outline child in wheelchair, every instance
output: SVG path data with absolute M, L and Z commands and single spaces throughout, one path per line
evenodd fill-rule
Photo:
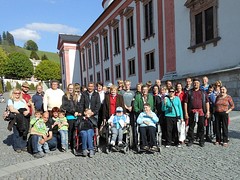
M 108 121 L 109 126 L 110 124 L 111 136 L 110 145 L 112 145 L 114 147 L 116 143 L 117 138 L 118 140 L 118 147 L 123 147 L 123 134 L 126 133 L 127 129 L 127 124 L 129 124 L 130 120 L 128 115 L 123 114 L 123 108 L 121 107 L 117 107 L 116 110 L 116 114 L 111 116 L 109 120 Z

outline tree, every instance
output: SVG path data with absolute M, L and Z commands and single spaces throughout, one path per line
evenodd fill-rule
M 7 31 L 6 38 L 7 44 L 11 46 L 15 46 L 14 38 L 12 34 Z
M 2 43 L 2 36 L 0 34 L 0 46 Z
M 61 80 L 61 75 L 60 64 L 57 63 L 52 61 L 43 61 L 36 67 L 34 77 L 35 77 L 40 80 L 46 81 L 47 80 L 54 79 Z
M 4 76 L 5 74 L 7 64 L 9 60 L 8 56 L 7 55 L 3 49 L 1 47 L 0 49 L 0 76 Z
M 31 51 L 30 58 L 31 59 L 39 60 L 39 56 L 37 55 L 36 51 Z
M 33 74 L 34 70 L 32 62 L 29 59 L 26 55 L 18 52 L 14 52 L 9 55 L 9 62 L 7 63 L 6 70 L 6 77 L 11 78 L 21 79 L 30 78 Z
M 41 60 L 49 60 L 47 56 L 46 55 L 45 53 L 43 56 L 42 54 Z
M 28 40 L 24 45 L 24 48 L 28 50 L 34 51 L 38 51 L 38 47 L 36 43 L 32 40 Z

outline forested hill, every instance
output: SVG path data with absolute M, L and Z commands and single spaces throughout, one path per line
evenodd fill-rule
M 6 51 L 8 53 L 16 52 L 20 52 L 25 54 L 29 57 L 30 57 L 31 51 L 24 48 L 22 48 L 18 46 L 1 45 L 0 45 L 0 48 L 4 49 L 4 51 Z M 39 50 L 35 52 L 37 53 L 37 54 L 40 58 L 45 54 L 49 60 L 60 63 L 58 54 L 57 53 L 42 51 Z

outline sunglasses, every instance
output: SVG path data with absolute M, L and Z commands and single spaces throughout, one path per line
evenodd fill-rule
M 174 93 L 174 91 L 169 91 L 170 93 Z
M 13 94 L 22 94 L 20 92 L 16 92 Z

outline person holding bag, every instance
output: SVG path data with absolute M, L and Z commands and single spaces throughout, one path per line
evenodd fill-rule
M 178 121 L 184 121 L 183 118 L 183 114 L 181 102 L 179 97 L 174 95 L 175 91 L 172 87 L 169 90 L 169 95 L 164 98 L 164 102 L 162 104 L 162 111 L 165 111 L 166 130 L 166 145 L 167 149 L 172 143 L 173 140 L 174 144 L 180 146 L 178 137 L 177 124 Z

